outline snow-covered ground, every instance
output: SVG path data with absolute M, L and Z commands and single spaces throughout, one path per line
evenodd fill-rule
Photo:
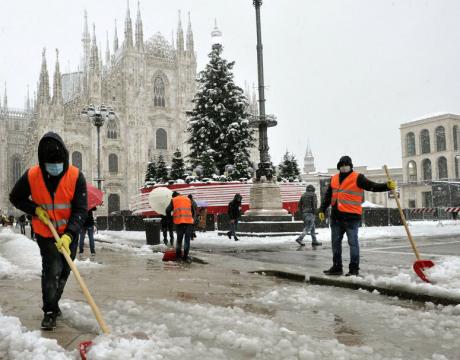
M 103 306 L 104 317 L 112 331 L 112 336 L 98 336 L 89 353 L 89 359 L 273 359 L 424 359 L 441 360 L 458 358 L 460 331 L 460 306 L 438 306 L 428 303 L 421 307 L 372 293 L 324 287 L 283 285 L 270 289 L 258 290 L 251 295 L 235 300 L 232 306 L 221 306 L 166 300 L 149 300 L 142 306 L 131 301 L 114 301 Z M 0 310 L 0 359 L 78 359 L 76 351 L 66 351 L 54 341 L 42 338 L 39 331 L 31 332 L 22 327 L 18 318 L 7 316 Z M 31 279 L 39 277 L 41 268 L 38 246 L 32 241 L 5 228 L 0 234 L 0 279 Z M 436 267 L 427 271 L 428 276 L 435 281 L 436 285 L 422 284 L 414 275 L 398 271 L 394 277 L 366 277 L 355 281 L 373 282 L 377 285 L 388 283 L 426 290 L 460 293 L 460 258 L 447 257 L 436 261 Z M 96 236 L 106 242 L 102 245 L 116 251 L 128 251 L 127 256 L 151 256 L 160 261 L 161 254 L 152 254 L 152 247 L 145 245 L 145 234 L 141 232 L 117 232 L 103 231 Z M 65 321 L 79 328 L 97 332 L 98 327 L 89 307 L 84 303 L 64 299 L 61 304 Z M 194 244 L 224 244 L 233 246 L 244 246 L 255 242 L 259 245 L 292 242 L 292 238 L 243 238 L 237 243 L 212 232 L 199 235 Z M 460 223 L 453 222 L 440 226 L 435 223 L 416 223 L 411 226 L 413 233 L 420 236 L 460 234 Z M 360 230 L 362 240 L 405 235 L 401 227 L 381 228 L 364 228 Z M 96 271 L 100 264 L 86 260 L 77 262 L 78 267 Z M 319 229 L 322 241 L 328 241 L 328 229 Z
M 240 241 L 236 242 L 226 236 L 218 236 L 216 231 L 210 231 L 208 232 L 197 232 L 198 237 L 193 241 L 192 245 L 201 247 L 207 245 L 241 247 L 259 245 L 271 245 L 292 243 L 294 236 L 254 237 L 239 237 Z M 409 225 L 411 233 L 414 237 L 425 236 L 460 236 L 460 221 L 445 220 L 441 222 L 425 221 L 410 222 Z M 128 245 L 136 247 L 140 247 L 146 244 L 146 236 L 144 231 L 100 231 L 95 236 L 96 239 L 109 242 L 113 244 Z M 359 237 L 360 241 L 379 239 L 387 239 L 405 237 L 406 233 L 403 226 L 388 226 L 384 227 L 362 227 L 359 231 Z M 326 228 L 316 228 L 318 240 L 325 243 L 330 242 L 330 229 Z

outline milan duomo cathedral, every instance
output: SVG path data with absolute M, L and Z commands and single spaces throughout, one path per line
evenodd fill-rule
M 28 167 L 37 162 L 38 141 L 45 132 L 54 131 L 61 135 L 68 148 L 71 162 L 82 170 L 88 182 L 93 182 L 97 177 L 97 131 L 90 119 L 81 116 L 82 110 L 90 104 L 97 106 L 104 104 L 113 108 L 116 119 L 107 120 L 100 129 L 101 173 L 105 198 L 101 213 L 105 213 L 129 208 L 130 197 L 138 193 L 144 181 L 147 163 L 162 154 L 168 162 L 176 148 L 185 152 L 186 124 L 185 112 L 191 108 L 191 101 L 195 93 L 196 61 L 192 28 L 189 17 L 185 37 L 180 15 L 175 40 L 168 41 L 159 33 L 144 41 L 141 12 L 138 7 L 134 30 L 128 5 L 124 26 L 124 39 L 119 42 L 116 24 L 111 47 L 107 34 L 105 56 L 98 45 L 94 23 L 90 35 L 86 11 L 84 16 L 81 65 L 77 71 L 61 74 L 58 51 L 52 55 L 56 57 L 51 96 L 48 71 L 47 54 L 44 50 L 36 95 L 31 99 L 27 98 L 24 110 L 8 109 L 6 87 L 3 100 L 0 104 L 0 186 L 0 207 L 4 212 L 13 210 L 7 197 L 13 185 Z

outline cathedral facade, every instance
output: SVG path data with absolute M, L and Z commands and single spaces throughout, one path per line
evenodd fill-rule
M 167 41 L 159 32 L 145 41 L 140 9 L 138 8 L 134 28 L 128 6 L 124 26 L 124 39 L 119 43 L 116 26 L 112 47 L 107 37 L 104 56 L 99 48 L 94 24 L 90 35 L 87 16 L 85 12 L 82 40 L 82 57 L 80 67 L 71 73 L 61 74 L 57 49 L 51 95 L 46 54 L 44 49 L 37 92 L 32 101 L 27 101 L 25 111 L 16 111 L 7 109 L 6 92 L 0 114 L 0 181 L 3 191 L 0 197 L 0 209 L 12 211 L 7 195 L 17 179 L 30 166 L 36 163 L 38 143 L 43 134 L 49 131 L 57 132 L 63 139 L 69 151 L 69 161 L 82 170 L 87 181 L 96 185 L 97 173 L 97 129 L 82 111 L 92 103 L 96 108 L 103 104 L 113 109 L 116 118 L 106 120 L 100 130 L 100 155 L 102 186 L 104 193 L 104 205 L 98 209 L 103 214 L 128 209 L 131 197 L 137 194 L 144 181 L 147 163 L 162 154 L 169 163 L 176 148 L 186 154 L 186 111 L 191 109 L 196 83 L 196 58 L 190 18 L 184 35 L 180 15 L 175 40 Z

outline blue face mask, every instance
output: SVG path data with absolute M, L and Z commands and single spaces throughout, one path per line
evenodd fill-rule
M 64 167 L 64 163 L 45 163 L 45 168 L 48 173 L 52 176 L 57 176 L 63 172 Z

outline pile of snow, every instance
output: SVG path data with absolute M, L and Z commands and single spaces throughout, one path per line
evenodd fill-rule
M 20 320 L 15 317 L 7 316 L 3 315 L 0 308 L 0 359 L 17 360 L 35 360 L 39 359 L 60 360 L 66 360 L 75 359 L 75 351 L 70 353 L 58 345 L 56 340 L 43 338 L 40 335 L 40 331 L 27 331 L 21 324 Z
M 372 274 L 365 275 L 363 278 L 353 277 L 347 278 L 356 283 L 370 285 L 378 287 L 395 288 L 403 290 L 414 291 L 419 293 L 445 297 L 455 296 L 460 297 L 460 257 L 445 257 L 436 260 L 435 264 L 432 268 L 423 270 L 426 276 L 432 282 L 431 284 L 423 282 L 415 273 L 412 269 L 407 269 L 393 276 L 388 275 L 380 276 L 376 276 Z
M 226 236 L 218 236 L 217 231 L 199 232 L 198 230 L 196 239 L 191 244 L 193 250 L 194 245 L 200 247 L 210 246 L 237 247 L 272 245 L 292 244 L 297 235 L 287 236 L 281 236 L 253 237 L 249 236 L 240 237 L 238 243 Z M 147 254 L 151 254 L 153 250 L 162 251 L 164 249 L 162 244 L 157 247 L 153 247 L 146 246 L 146 236 L 144 231 L 100 231 L 95 236 L 96 239 L 110 244 L 111 248 L 119 248 L 124 250 L 137 252 Z M 413 236 L 428 237 L 460 235 L 460 221 L 448 220 L 441 222 L 425 221 L 410 222 L 410 229 Z M 367 240 L 382 239 L 399 238 L 407 236 L 403 226 L 387 226 L 383 227 L 362 227 L 359 231 L 359 238 L 362 242 Z M 318 240 L 324 243 L 330 242 L 331 237 L 329 228 L 318 228 L 316 231 Z M 305 240 L 310 240 L 308 234 Z
M 19 278 L 26 279 L 40 276 L 41 272 L 41 260 L 39 248 L 35 242 L 23 235 L 15 233 L 10 228 L 3 228 L 0 234 L 0 279 L 5 278 Z

